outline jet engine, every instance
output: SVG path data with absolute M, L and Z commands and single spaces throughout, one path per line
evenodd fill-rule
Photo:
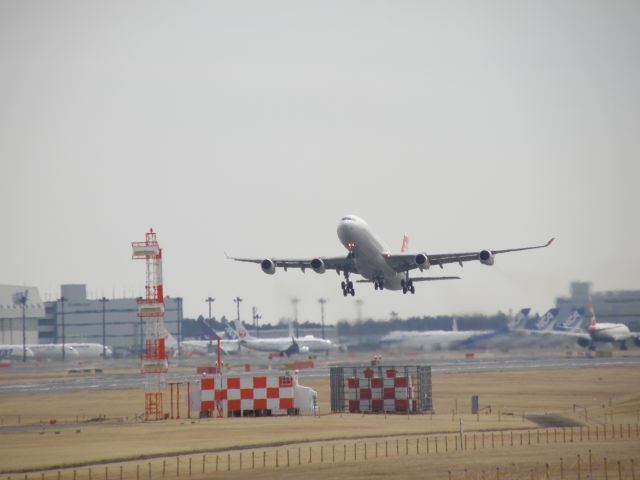
M 635 345 L 639 347 L 640 347 L 640 337 L 635 337 L 634 340 Z
M 418 267 L 421 271 L 430 267 L 430 262 L 428 257 L 426 254 L 420 253 L 421 254 L 417 254 L 415 258 L 415 262 Z
M 316 273 L 321 274 L 325 273 L 326 269 L 325 265 L 322 259 L 318 258 L 314 258 L 311 262 L 311 267 Z
M 586 348 L 590 346 L 591 344 L 591 340 L 587 338 L 581 337 L 580 336 L 577 340 L 578 345 L 583 348 Z
M 276 270 L 275 263 L 270 259 L 266 259 L 261 262 L 261 268 L 263 272 L 267 274 L 272 275 L 275 273 L 275 268 Z
M 488 250 L 482 250 L 479 254 L 479 262 L 485 265 L 493 265 L 494 263 L 495 256 L 494 256 L 493 252 L 492 252 Z

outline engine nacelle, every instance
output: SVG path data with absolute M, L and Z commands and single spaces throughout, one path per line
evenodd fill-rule
M 579 337 L 577 340 L 578 345 L 583 348 L 586 348 L 590 346 L 591 344 L 591 340 L 587 338 L 583 337 Z
M 321 274 L 325 273 L 326 269 L 325 265 L 323 260 L 319 258 L 314 258 L 311 262 L 311 267 L 316 273 Z
M 274 262 L 270 259 L 266 259 L 261 262 L 261 268 L 263 272 L 267 274 L 272 275 L 275 273 L 276 267 Z
M 422 270 L 427 269 L 430 267 L 430 263 L 429 259 L 427 255 L 422 253 L 418 253 L 415 258 L 415 262 L 419 269 Z
M 635 345 L 639 347 L 640 347 L 640 337 L 635 337 L 634 340 Z
M 493 252 L 492 252 L 488 250 L 482 250 L 479 254 L 479 262 L 485 265 L 493 265 L 494 263 L 495 256 L 494 256 Z

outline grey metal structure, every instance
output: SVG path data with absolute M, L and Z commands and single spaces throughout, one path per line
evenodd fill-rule
M 375 377 L 383 378 L 387 370 L 395 370 L 400 376 L 411 377 L 415 390 L 415 397 L 417 401 L 417 412 L 422 413 L 433 412 L 433 406 L 432 375 L 430 366 L 382 365 L 357 365 L 355 366 L 336 366 L 330 368 L 330 385 L 331 409 L 332 413 L 339 413 L 347 411 L 347 401 L 345 391 L 345 384 L 349 378 L 358 378 L 364 370 L 373 370 Z

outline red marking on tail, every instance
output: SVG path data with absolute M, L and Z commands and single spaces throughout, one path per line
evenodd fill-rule
M 401 253 L 407 252 L 408 251 L 408 247 L 409 239 L 408 235 L 405 233 L 403 237 L 403 239 L 401 249 Z

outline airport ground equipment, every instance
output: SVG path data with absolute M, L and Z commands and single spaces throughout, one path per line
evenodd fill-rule
M 200 381 L 200 411 L 202 417 L 226 415 L 230 417 L 251 416 L 318 414 L 317 392 L 312 389 L 299 384 L 297 375 L 284 375 L 276 373 L 256 373 L 254 374 L 214 375 L 204 375 Z
M 145 238 L 145 242 L 132 242 L 132 258 L 145 260 L 146 272 L 145 297 L 138 300 L 138 315 L 144 322 L 144 344 L 141 357 L 142 362 L 141 371 L 144 375 L 145 391 L 145 420 L 160 420 L 164 418 L 163 401 L 163 392 L 166 381 L 165 376 L 168 370 L 167 356 L 165 351 L 164 324 L 165 310 L 162 277 L 162 251 L 157 241 L 156 234 L 151 228 Z
M 427 366 L 393 366 L 375 365 L 373 366 L 349 366 L 331 367 L 330 372 L 331 406 L 332 413 L 348 412 L 353 413 L 422 413 L 431 412 L 433 408 L 432 394 L 431 367 Z

